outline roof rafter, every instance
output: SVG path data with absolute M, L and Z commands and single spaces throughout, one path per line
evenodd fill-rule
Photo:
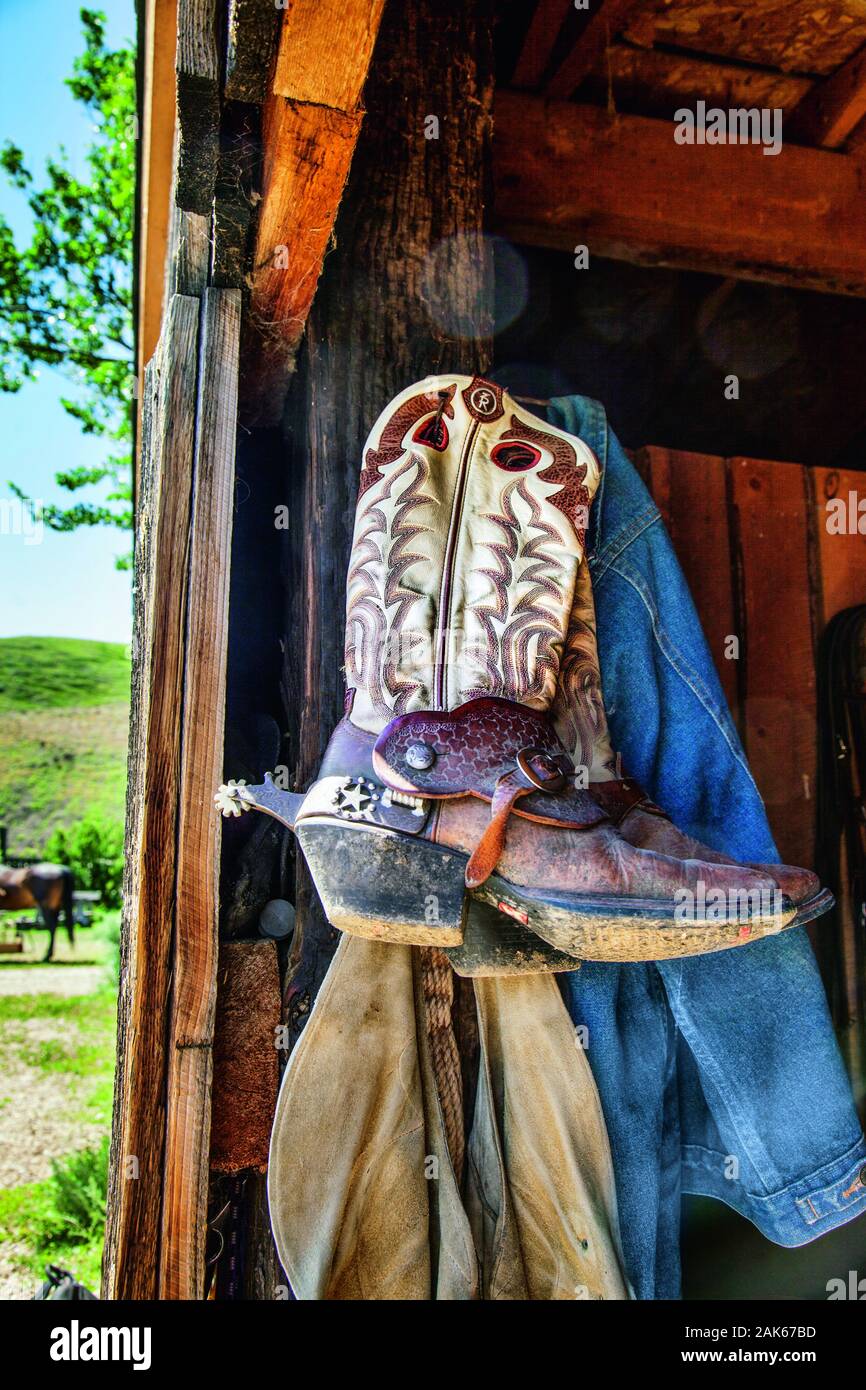
M 556 41 L 566 18 L 573 11 L 573 0 L 538 0 L 528 28 L 516 66 L 509 85 L 517 88 L 538 89 L 550 63 Z
M 626 27 L 634 14 L 640 8 L 642 0 L 600 0 L 576 43 L 546 85 L 545 90 L 550 98 L 566 98 L 572 94 L 593 68 L 616 34 Z
M 866 247 L 862 235 L 862 172 L 858 159 L 786 143 L 777 156 L 764 157 L 761 145 L 677 145 L 671 121 L 628 115 L 611 116 L 596 107 L 570 102 L 551 103 L 530 94 L 501 91 L 496 101 L 494 135 L 494 206 L 496 227 L 517 241 L 571 251 L 579 244 L 588 244 L 591 253 L 638 263 L 665 265 L 866 297 Z
M 840 148 L 866 114 L 866 45 L 827 78 L 814 84 L 787 119 L 786 134 L 805 144 L 830 149 Z

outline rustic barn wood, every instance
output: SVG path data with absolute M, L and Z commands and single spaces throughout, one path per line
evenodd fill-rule
M 729 704 L 737 722 L 783 858 L 813 867 L 817 744 L 815 656 L 818 642 L 829 621 L 843 609 L 866 602 L 866 518 L 856 510 L 866 496 L 862 473 L 755 459 L 725 459 L 650 446 L 635 452 L 634 461 L 658 505 L 686 577 Z M 733 660 L 725 656 L 725 638 L 730 634 L 739 638 L 739 653 Z M 846 504 L 843 524 L 828 513 L 828 503 L 838 499 Z
M 831 75 L 811 88 L 784 123 L 786 137 L 811 145 L 834 149 L 843 146 L 855 128 L 866 115 L 866 46 Z
M 178 0 L 176 71 L 177 77 L 177 117 L 180 136 L 174 200 L 183 210 L 202 214 L 209 213 L 212 206 L 219 148 L 220 74 L 216 0 Z
M 274 424 L 280 419 L 286 388 L 332 231 L 361 124 L 360 99 L 381 18 L 383 0 L 298 0 L 285 15 L 280 35 L 272 90 L 267 97 L 262 114 L 264 159 L 260 208 L 254 246 L 248 331 L 244 349 L 245 368 L 242 391 L 245 423 Z
M 245 1201 L 244 1290 L 243 1297 L 248 1300 L 270 1302 L 288 1300 L 289 1292 L 286 1277 L 280 1265 L 271 1231 L 266 1176 L 253 1172 L 248 1175 L 245 1192 Z
M 104 1276 L 104 1296 L 123 1299 L 155 1297 L 164 1133 L 165 1033 L 170 975 L 179 776 L 190 494 L 194 442 L 199 302 L 177 294 L 171 301 L 158 352 L 148 370 L 145 396 L 136 574 L 136 592 L 118 1044 Z
M 742 722 L 747 757 L 770 812 L 784 863 L 814 863 L 816 744 L 815 626 L 810 598 L 809 540 L 806 513 L 806 470 L 798 466 L 737 459 L 730 462 L 733 507 L 735 514 L 743 596 L 740 667 Z
M 352 114 L 358 107 L 382 16 L 385 0 L 294 0 L 280 35 L 273 85 L 274 92 L 295 101 L 317 104 Z
M 179 799 L 176 897 L 168 1066 L 165 1166 L 160 1254 L 160 1298 L 199 1298 L 204 1286 L 204 1273 L 213 1038 L 216 995 L 220 821 L 213 808 L 213 790 L 222 777 L 229 578 L 227 559 L 231 549 L 241 296 L 238 291 L 207 289 L 203 300 L 194 451 Z
M 733 575 L 732 539 L 728 514 L 726 468 L 724 459 L 649 446 L 639 451 L 634 461 L 656 501 L 685 573 L 723 689 L 735 720 L 739 717 L 738 663 L 727 655 L 730 637 L 740 632 Z
M 850 57 L 866 40 L 866 14 L 857 0 L 844 0 L 836 4 L 815 5 L 814 0 L 742 0 L 736 4 L 720 4 L 718 0 L 673 0 L 669 3 L 652 3 L 645 7 L 655 43 L 737 59 L 742 62 L 796 72 L 826 75 Z M 649 23 L 642 33 L 643 37 L 649 31 Z M 644 14 L 638 13 L 638 23 Z
M 250 341 L 244 352 L 244 416 L 246 423 L 273 424 L 280 419 L 285 391 L 331 234 L 362 119 L 360 113 L 349 114 L 323 106 L 295 103 L 279 95 L 270 95 L 263 112 L 264 171 L 251 281 Z
M 498 229 L 518 241 L 566 250 L 584 242 L 597 254 L 639 263 L 680 267 L 854 295 L 866 295 L 866 248 L 862 234 L 860 165 L 853 158 L 788 144 L 774 157 L 764 157 L 758 145 L 677 145 L 671 123 L 637 116 L 612 117 L 594 107 L 570 102 L 549 103 L 528 94 L 502 91 L 497 94 L 494 149 L 495 221 Z
M 824 468 L 810 469 L 814 482 L 811 495 L 820 574 L 819 636 L 833 616 L 848 607 L 866 603 L 866 515 L 861 515 L 857 509 L 860 502 L 866 502 L 866 478 L 862 472 Z M 845 503 L 848 525 L 844 531 L 839 531 L 831 520 L 828 502 Z
M 232 105 L 225 111 L 222 124 L 212 223 L 210 280 L 215 286 L 246 288 L 249 257 L 248 248 L 261 150 L 258 112 L 248 106 Z
M 217 1173 L 237 1173 L 247 1169 L 266 1172 L 270 1136 L 279 1078 L 277 1029 L 281 1018 L 280 975 L 276 944 L 272 941 L 248 941 L 222 942 L 219 952 L 218 986 L 213 1055 L 214 1078 L 211 1129 L 210 1168 Z
M 438 0 L 393 1 L 386 9 L 366 92 L 367 114 L 337 224 L 335 250 L 329 255 L 307 327 L 306 341 L 289 407 L 292 447 L 290 469 L 293 563 L 285 631 L 292 635 L 286 649 L 284 683 L 296 721 L 292 731 L 294 785 L 305 786 L 315 774 L 326 740 L 342 712 L 345 582 L 361 453 L 367 432 L 387 401 L 409 383 L 432 372 L 484 370 L 489 363 L 492 314 L 491 269 L 481 234 L 484 194 L 480 173 L 488 158 L 493 71 L 488 6 L 455 7 Z M 303 1026 L 334 949 L 337 935 L 324 919 L 302 865 L 298 869 L 296 924 L 287 983 L 287 1015 L 293 1039 Z M 438 139 L 425 139 L 425 119 L 438 111 L 442 116 Z
M 283 16 L 283 8 L 276 6 L 272 0 L 229 0 L 227 26 L 225 96 L 227 100 L 260 105 L 265 98 L 279 24 Z
M 643 0 L 600 0 L 591 14 L 578 39 L 544 88 L 548 96 L 555 99 L 568 97 L 598 62 L 619 31 L 626 27 L 633 16 L 641 9 Z
M 177 0 L 147 0 L 144 30 L 142 89 L 139 227 L 137 330 L 137 364 L 140 383 L 159 337 L 164 303 L 163 288 L 165 252 L 170 217 L 175 125 L 175 68 Z
M 167 301 L 174 293 L 199 297 L 207 285 L 211 252 L 211 218 L 205 215 L 187 212 L 173 204 L 170 225 L 170 232 L 166 250 L 165 280 Z
M 698 55 L 615 43 L 603 53 L 581 88 L 581 98 L 604 107 L 611 101 L 615 110 L 668 119 L 683 106 L 694 106 L 700 98 L 710 107 L 778 107 L 790 112 L 814 87 L 813 79 L 798 74 L 714 60 Z M 785 137 L 789 132 L 789 116 L 784 119 Z
M 811 866 L 814 861 L 816 738 L 815 648 L 820 631 L 828 616 L 819 602 L 823 565 L 813 543 L 818 518 L 813 513 L 818 470 L 808 470 L 794 464 L 741 459 L 728 460 L 656 448 L 641 449 L 635 459 L 661 511 L 688 582 L 728 702 L 735 719 L 784 860 Z M 848 594 L 837 586 L 832 604 Z M 844 564 L 841 555 L 833 558 L 834 569 Z
M 573 10 L 572 0 L 537 0 L 520 51 L 509 85 L 517 89 L 537 89 L 550 64 L 555 45 L 565 20 Z

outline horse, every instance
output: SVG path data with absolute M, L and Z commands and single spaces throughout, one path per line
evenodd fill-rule
M 43 961 L 50 961 L 53 955 L 56 928 L 62 911 L 70 943 L 74 946 L 74 926 L 73 903 L 74 878 L 71 869 L 62 865 L 41 863 L 20 868 L 0 866 L 0 911 L 25 910 L 36 906 L 49 933 L 49 946 Z

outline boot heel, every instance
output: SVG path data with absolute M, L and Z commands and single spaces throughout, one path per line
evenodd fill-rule
M 400 944 L 448 947 L 462 945 L 466 895 L 464 876 L 466 856 L 432 842 L 373 827 L 353 828 L 337 821 L 306 819 L 296 824 L 296 834 L 327 917 L 333 926 L 350 934 Z
M 558 950 L 524 926 L 510 914 L 508 906 L 500 901 L 497 908 L 471 898 L 466 918 L 463 945 L 445 951 L 450 962 L 457 975 L 469 977 L 510 976 L 578 971 L 582 962 L 573 956 Z

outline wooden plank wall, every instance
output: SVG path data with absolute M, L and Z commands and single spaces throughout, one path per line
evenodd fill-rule
M 866 601 L 866 535 L 828 531 L 827 500 L 854 494 L 866 499 L 866 478 L 863 474 L 746 458 L 725 459 L 649 446 L 639 451 L 634 459 L 659 507 L 691 589 L 721 681 L 767 809 L 782 859 L 812 867 L 815 859 L 815 790 L 817 763 L 816 651 L 825 626 L 840 609 Z M 729 637 L 739 638 L 738 657 L 725 655 Z

